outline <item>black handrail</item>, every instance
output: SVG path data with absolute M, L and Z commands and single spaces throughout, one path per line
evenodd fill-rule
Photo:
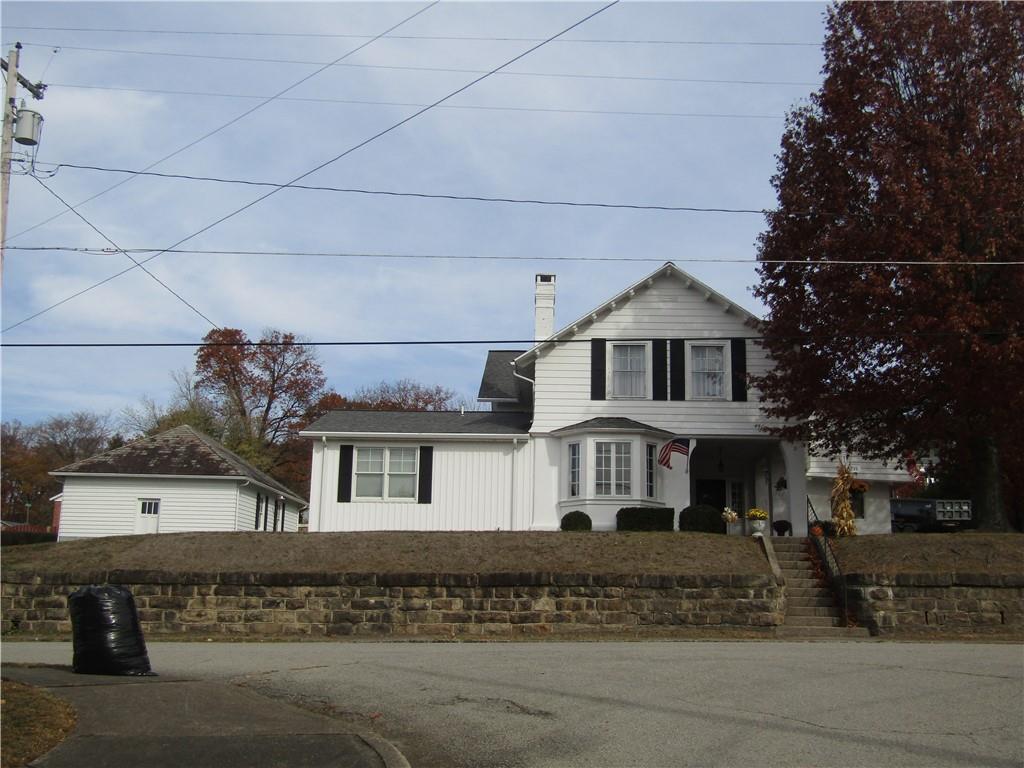
M 815 543 L 816 549 L 823 564 L 829 582 L 834 592 L 838 592 L 840 597 L 843 620 L 849 625 L 849 617 L 847 607 L 847 600 L 846 577 L 841 568 L 834 549 L 828 537 L 824 532 L 822 522 L 817 515 L 809 497 L 807 497 L 807 516 L 808 538 Z M 823 530 L 822 535 L 815 535 L 810 532 L 816 524 Z

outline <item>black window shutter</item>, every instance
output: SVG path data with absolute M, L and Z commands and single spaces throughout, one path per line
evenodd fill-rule
M 669 351 L 671 363 L 670 380 L 670 396 L 673 401 L 686 400 L 685 344 L 685 340 L 681 339 L 670 339 L 669 344 Z
M 430 446 L 421 446 L 419 449 L 419 472 L 417 502 L 421 504 L 429 504 L 432 500 L 432 462 L 433 448 Z
M 606 400 L 606 339 L 591 339 L 591 400 Z
M 733 338 L 731 342 L 731 369 L 732 391 L 732 401 L 747 402 L 746 379 L 746 340 L 741 338 Z
M 256 498 L 256 508 L 255 523 L 254 530 L 260 530 L 261 513 L 261 509 L 262 495 L 257 493 Z
M 338 487 L 338 494 L 337 498 L 338 502 L 351 502 L 352 496 L 352 478 L 353 456 L 353 445 L 340 445 Z
M 652 400 L 668 400 L 667 357 L 667 339 L 652 339 L 652 361 L 651 365 L 652 375 Z

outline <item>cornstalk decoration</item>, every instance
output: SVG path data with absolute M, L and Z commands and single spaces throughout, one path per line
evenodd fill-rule
M 854 482 L 854 477 L 848 466 L 841 460 L 838 465 L 837 475 L 832 488 L 830 497 L 831 503 L 831 515 L 837 536 L 856 535 L 855 519 L 851 501 L 851 488 Z

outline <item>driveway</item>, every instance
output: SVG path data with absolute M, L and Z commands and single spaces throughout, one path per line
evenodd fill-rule
M 415 766 L 539 767 L 656 766 L 987 766 L 1017 768 L 1024 764 L 1024 650 L 1013 644 L 900 643 L 664 642 L 438 644 L 326 642 L 287 643 L 150 643 L 153 670 L 166 675 L 232 681 L 269 696 L 288 700 L 372 730 L 395 744 Z M 4 662 L 70 663 L 69 643 L 3 643 Z

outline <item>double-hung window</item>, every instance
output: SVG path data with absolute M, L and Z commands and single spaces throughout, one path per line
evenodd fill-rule
M 647 373 L 646 369 L 647 345 L 634 343 L 626 344 L 611 344 L 611 393 L 613 397 L 632 398 L 643 398 L 647 396 Z
M 581 464 L 580 442 L 568 444 L 568 497 L 576 497 L 580 496 Z
M 629 496 L 631 492 L 631 442 L 596 442 L 595 447 L 595 495 L 616 496 Z
M 726 382 L 726 353 L 725 346 L 721 344 L 695 344 L 690 345 L 693 397 L 708 399 L 724 399 L 727 395 L 725 386 Z
M 414 499 L 416 491 L 417 465 L 417 449 L 413 447 L 360 447 L 356 449 L 355 474 L 355 497 L 366 499 Z
M 645 496 L 652 499 L 656 497 L 656 465 L 657 448 L 655 444 L 647 443 L 645 446 L 646 450 L 645 457 Z

